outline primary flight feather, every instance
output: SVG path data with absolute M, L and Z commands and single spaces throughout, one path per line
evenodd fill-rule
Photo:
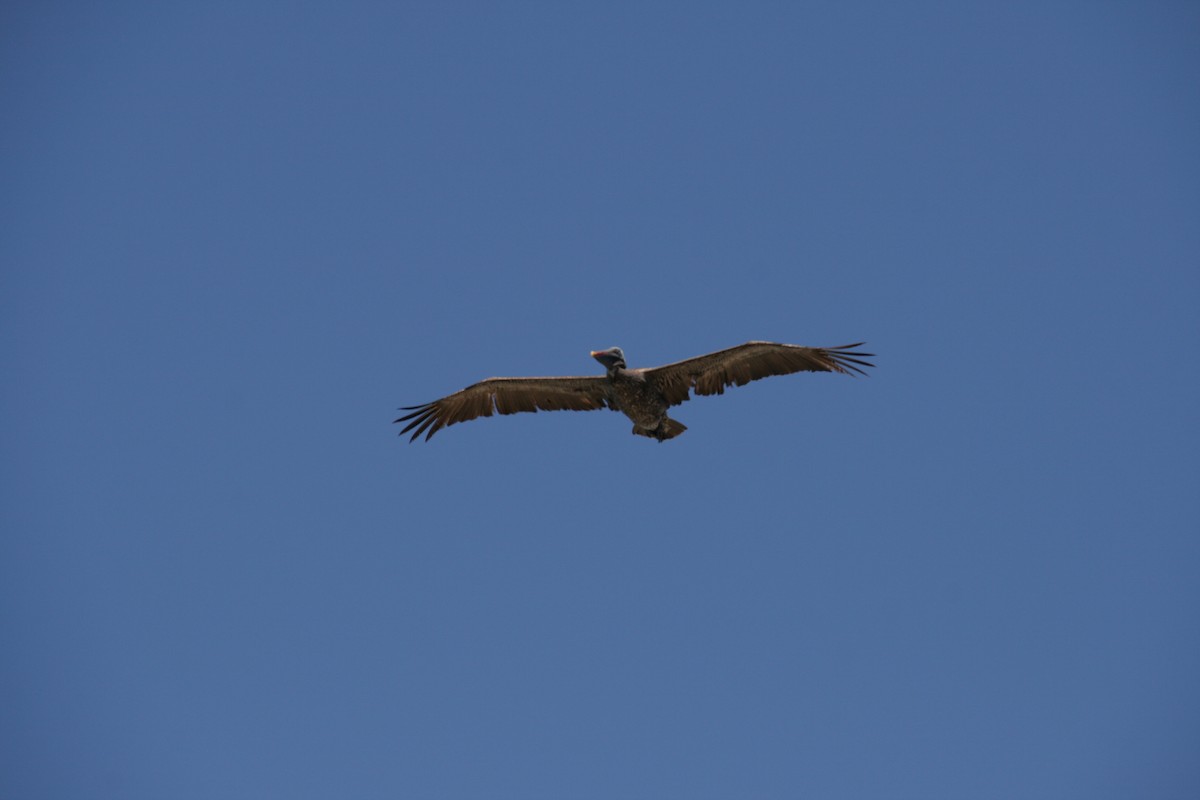
M 423 405 L 401 408 L 409 413 L 394 421 L 408 423 L 400 432 L 401 436 L 413 430 L 410 443 L 424 433 L 426 441 L 443 427 L 495 414 L 560 410 L 592 410 L 604 408 L 622 412 L 635 424 L 632 433 L 662 441 L 675 437 L 687 428 L 667 415 L 668 409 L 689 399 L 691 392 L 700 395 L 722 394 L 727 386 L 740 385 L 766 377 L 805 371 L 865 375 L 864 367 L 875 366 L 864 359 L 874 355 L 856 350 L 863 342 L 826 349 L 767 342 L 754 341 L 659 367 L 629 370 L 620 347 L 590 352 L 607 370 L 604 376 L 489 378 L 455 393 Z

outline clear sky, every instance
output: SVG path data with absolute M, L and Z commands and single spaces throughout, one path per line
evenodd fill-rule
M 25 800 L 76 798 L 1190 798 L 1200 797 L 1200 6 L 1190 2 L 6 3 L 0 14 L 0 470 L 0 796 Z M 630 435 L 630 422 L 608 411 L 495 417 L 448 428 L 424 445 L 396 438 L 395 407 L 428 401 L 488 376 L 598 374 L 588 350 L 622 345 L 632 366 L 655 366 L 753 339 L 831 346 L 866 339 L 878 365 L 869 378 L 806 374 L 774 378 L 674 409 L 689 431 L 665 445 Z

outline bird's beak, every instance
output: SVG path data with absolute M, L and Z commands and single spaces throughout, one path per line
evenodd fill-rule
M 591 357 L 595 357 L 602 352 L 600 351 L 590 351 L 590 355 Z

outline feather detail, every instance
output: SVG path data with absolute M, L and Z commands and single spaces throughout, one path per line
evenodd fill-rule
M 865 375 L 864 369 L 875 366 L 864 359 L 874 355 L 856 350 L 863 342 L 831 348 L 816 348 L 787 344 L 753 341 L 741 345 L 659 367 L 642 370 L 646 378 L 658 386 L 669 405 L 677 405 L 687 400 L 692 392 L 698 395 L 723 394 L 726 387 L 743 385 L 762 378 L 805 371 Z
M 608 383 L 603 376 L 569 377 L 489 378 L 455 393 L 429 403 L 399 409 L 411 412 L 398 418 L 395 422 L 408 422 L 399 435 L 414 431 L 409 441 L 414 441 L 424 432 L 426 442 L 443 427 L 498 413 L 504 415 L 525 412 L 568 410 L 593 410 L 610 407 Z

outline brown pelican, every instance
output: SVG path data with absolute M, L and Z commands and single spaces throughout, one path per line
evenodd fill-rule
M 592 410 L 604 408 L 622 412 L 634 422 L 632 433 L 662 441 L 680 435 L 687 427 L 668 416 L 668 409 L 689 399 L 690 391 L 698 395 L 722 394 L 727 386 L 740 385 L 766 377 L 805 371 L 866 375 L 862 368 L 875 366 L 863 359 L 874 355 L 857 351 L 863 342 L 837 347 L 821 348 L 757 341 L 654 368 L 628 369 L 620 347 L 590 352 L 606 368 L 605 376 L 553 377 L 491 377 L 433 402 L 400 409 L 409 412 L 394 422 L 409 422 L 400 432 L 401 436 L 414 429 L 410 442 L 425 432 L 426 441 L 443 427 L 494 414 L 562 410 Z

